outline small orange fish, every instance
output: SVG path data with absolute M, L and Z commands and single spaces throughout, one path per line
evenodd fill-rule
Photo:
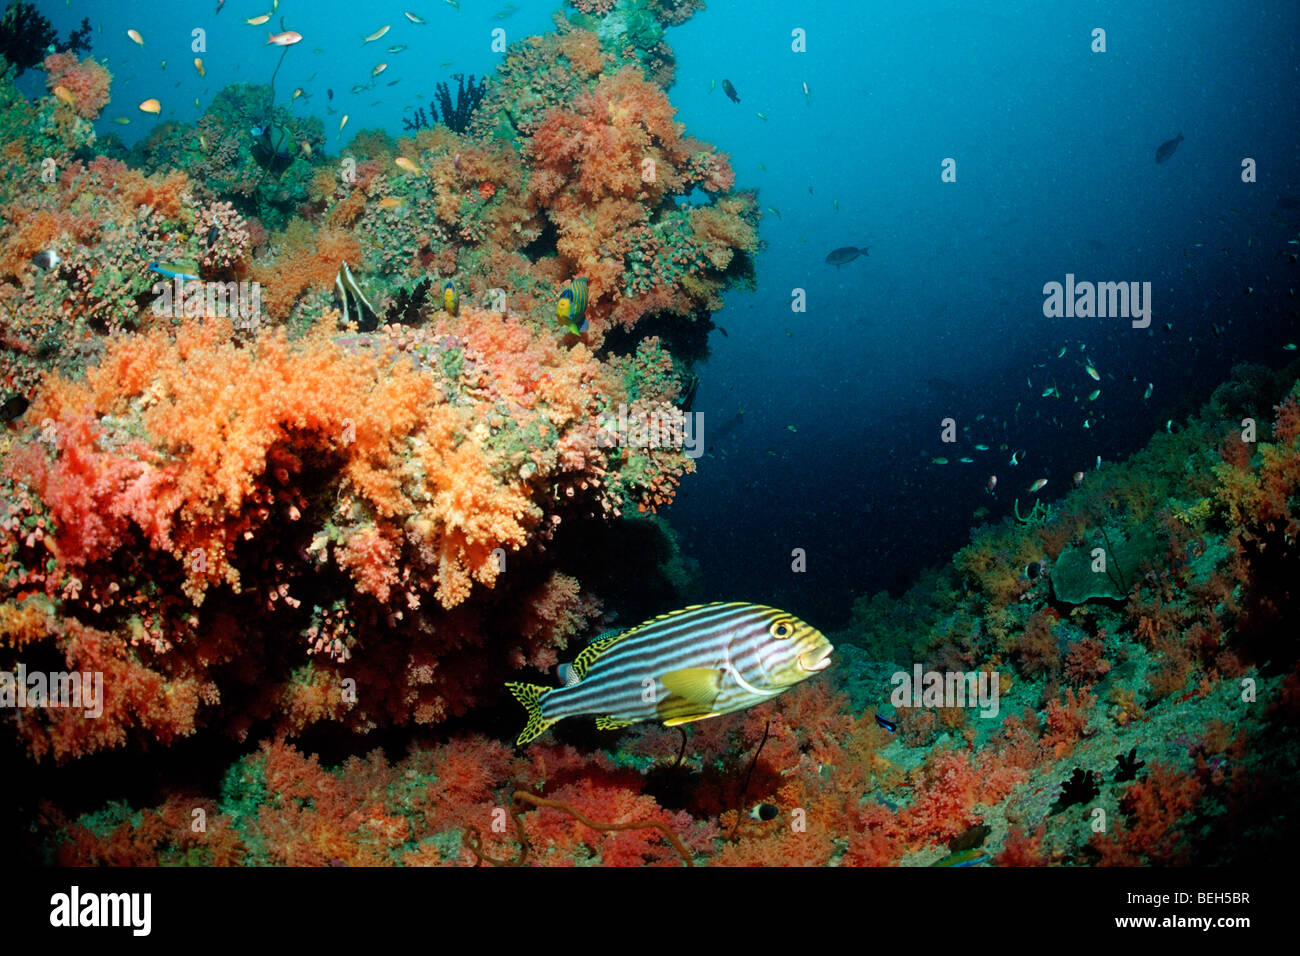
M 394 161 L 398 167 L 407 172 L 414 175 L 418 175 L 420 171 L 418 166 L 411 160 L 405 157 L 399 156 Z
M 196 70 L 201 77 L 206 76 L 204 65 L 202 59 L 196 56 L 193 61 Z
M 384 210 L 399 208 L 402 204 L 402 199 L 391 196 L 387 196 L 380 200 L 377 207 Z
M 142 46 L 144 45 L 144 41 L 140 33 L 134 29 L 128 29 L 126 32 L 130 39 L 137 44 Z
M 160 102 L 157 99 L 151 98 L 142 102 L 139 106 L 140 110 L 147 113 L 159 114 L 161 110 Z
M 302 35 L 294 31 L 287 31 L 277 34 L 268 34 L 267 46 L 273 44 L 286 47 L 297 43 L 302 40 Z
M 53 88 L 52 92 L 55 97 L 70 107 L 74 105 L 75 101 L 72 93 L 65 87 L 61 85 L 57 85 Z

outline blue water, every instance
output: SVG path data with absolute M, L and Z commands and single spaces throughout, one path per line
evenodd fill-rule
M 854 596 L 901 586 L 964 543 L 980 507 L 995 521 L 1040 477 L 1048 501 L 1066 489 L 1074 472 L 1127 455 L 1201 401 L 1236 361 L 1284 362 L 1296 338 L 1296 266 L 1285 257 L 1300 213 L 1278 202 L 1300 194 L 1294 83 L 1300 7 L 1293 0 L 1259 3 L 833 3 L 715 2 L 666 37 L 679 58 L 673 100 L 688 131 L 730 153 L 740 186 L 756 188 L 765 210 L 755 292 L 733 291 L 718 316 L 696 401 L 711 449 L 668 513 L 702 572 L 707 599 L 757 600 L 788 608 L 827 628 L 845 621 Z M 453 72 L 488 74 L 498 59 L 491 30 L 504 28 L 506 42 L 549 28 L 555 4 L 525 0 L 503 20 L 504 1 L 282 2 L 268 26 L 248 27 L 244 19 L 268 12 L 269 0 L 164 4 L 132 0 L 107 4 L 41 5 L 62 32 L 91 16 L 93 53 L 115 72 L 113 99 L 97 128 L 132 144 L 151 128 L 134 104 L 156 96 L 164 119 L 193 120 L 224 84 L 267 81 L 282 51 L 265 43 L 269 28 L 297 30 L 305 39 L 286 54 L 275 87 L 281 104 L 296 86 L 308 93 L 293 108 L 323 116 L 330 151 L 339 147 L 338 119 L 351 117 L 343 140 L 370 126 L 401 135 L 401 120 Z M 1042 286 L 1069 273 L 1082 280 L 1151 282 L 1154 302 L 1151 329 L 1135 330 L 1126 319 L 1047 319 Z M 837 269 L 824 261 L 829 249 L 869 245 L 871 254 Z M 1156 147 L 1181 132 L 1186 138 L 1167 164 L 1155 164 Z M 949 415 L 964 432 L 957 446 L 940 443 L 940 421 Z M 372 88 L 353 94 L 380 61 L 389 65 Z M 1245 156 L 1258 162 L 1258 183 L 1240 180 Z M 1096 27 L 1106 29 L 1107 53 L 1089 50 Z M 790 570 L 796 547 L 807 551 L 807 572 Z M 806 30 L 807 52 L 791 51 L 794 28 Z M 941 182 L 941 163 L 956 160 L 956 182 Z M 206 29 L 206 51 L 191 50 L 193 29 Z M 386 23 L 390 33 L 370 45 L 361 39 Z M 790 309 L 795 289 L 806 294 L 806 312 Z M 741 103 L 723 96 L 721 79 L 734 83 Z M 32 70 L 21 84 L 38 90 L 44 77 Z M 401 11 L 411 9 L 429 22 L 412 26 Z M 143 49 L 124 34 L 132 26 L 145 36 Z M 1095 383 L 1082 370 L 1086 358 L 1102 375 Z M 1085 410 L 1084 397 L 1098 386 L 1103 394 Z
M 827 2 L 806 6 L 717 4 L 670 35 L 680 66 L 673 97 L 688 128 L 731 153 L 740 183 L 758 186 L 765 215 L 756 294 L 731 294 L 695 403 L 714 424 L 747 412 L 683 489 L 671 516 L 703 570 L 708 595 L 764 599 L 824 622 L 844 614 L 853 595 L 900 586 L 965 542 L 977 507 L 1000 519 L 1039 477 L 1049 500 L 1067 489 L 1074 472 L 1126 455 L 1205 398 L 1236 361 L 1278 364 L 1295 357 L 1280 346 L 1296 339 L 1296 267 L 1283 256 L 1300 212 L 1277 209 L 1279 196 L 1300 196 L 1297 102 L 1293 94 L 1300 6 L 1283 1 L 1245 8 L 1225 3 L 944 3 L 870 4 Z M 1044 319 L 1042 286 L 1070 273 L 1081 279 L 1151 281 L 1154 301 L 1151 330 L 1136 330 L 1124 319 Z M 823 260 L 833 247 L 866 244 L 871 254 L 837 269 Z M 940 419 L 971 429 L 957 446 L 940 444 Z M 1156 146 L 1181 132 L 1186 138 L 1167 164 L 1155 164 Z M 705 78 L 730 78 L 742 103 L 721 99 Z M 1108 53 L 1090 53 L 1090 30 L 1106 28 Z M 790 29 L 807 30 L 807 53 L 790 52 Z M 1241 182 L 1242 158 L 1258 161 L 1258 183 Z M 807 290 L 808 312 L 791 313 L 793 288 Z M 940 182 L 940 162 L 956 158 L 957 182 Z M 807 572 L 791 572 L 791 551 L 807 549 Z M 1088 414 L 1075 403 L 1100 386 L 1102 394 Z M 1103 377 L 1095 383 L 1081 369 L 1087 356 Z M 1014 448 L 1027 451 L 1020 467 L 1007 463 Z M 1000 477 L 996 497 L 984 492 L 992 474 Z M 1039 397 L 1055 383 L 1063 398 Z

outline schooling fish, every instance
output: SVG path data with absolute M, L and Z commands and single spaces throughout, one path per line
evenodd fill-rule
M 418 25 L 422 25 L 426 24 L 426 21 L 417 15 L 408 11 L 404 11 L 404 16 L 412 23 Z
M 370 42 L 376 41 L 383 37 L 390 29 L 390 25 L 385 25 L 378 30 L 363 39 L 363 45 Z
M 732 102 L 740 103 L 740 99 L 735 88 L 728 79 L 724 78 L 721 85 L 724 92 Z
M 614 637 L 593 641 L 571 664 L 578 681 L 557 689 L 523 682 L 505 685 L 526 709 L 529 718 L 517 741 L 520 746 L 537 738 L 558 721 L 570 716 L 595 715 L 598 729 L 616 729 L 645 721 L 659 720 L 670 727 L 746 709 L 771 698 L 830 666 L 833 647 L 818 630 L 780 609 L 745 603 L 717 603 L 689 607 L 654 619 Z
M 294 31 L 285 31 L 278 34 L 268 34 L 267 46 L 272 44 L 285 47 L 299 43 L 302 39 L 302 35 Z
M 1180 131 L 1176 138 L 1171 140 L 1166 141 L 1159 146 L 1157 150 L 1155 160 L 1157 164 L 1165 163 L 1174 153 L 1184 138 Z

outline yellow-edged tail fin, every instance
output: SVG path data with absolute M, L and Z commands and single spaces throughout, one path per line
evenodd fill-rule
M 553 688 L 534 684 L 512 682 L 505 685 L 526 710 L 528 719 L 517 740 L 517 745 L 522 746 L 536 739 L 561 718 L 546 719 L 541 712 L 541 697 Z

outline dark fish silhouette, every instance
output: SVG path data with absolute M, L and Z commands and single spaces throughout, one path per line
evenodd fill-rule
M 860 249 L 857 247 L 841 247 L 830 252 L 826 257 L 825 261 L 838 267 L 854 260 L 861 255 L 865 256 L 869 254 L 869 247 L 864 247 Z
M 43 271 L 47 271 L 58 266 L 61 260 L 56 251 L 52 249 L 48 249 L 40 252 L 31 257 L 31 262 Z
M 1155 160 L 1157 164 L 1164 163 L 1173 155 L 1177 148 L 1184 138 L 1180 131 L 1176 138 L 1162 143 L 1157 150 Z
M 30 406 L 30 402 L 24 395 L 16 394 L 7 399 L 0 407 L 0 422 L 7 423 L 15 420 L 23 415 Z
M 740 101 L 736 90 L 729 80 L 724 78 L 721 85 L 724 92 L 733 102 L 739 103 Z

